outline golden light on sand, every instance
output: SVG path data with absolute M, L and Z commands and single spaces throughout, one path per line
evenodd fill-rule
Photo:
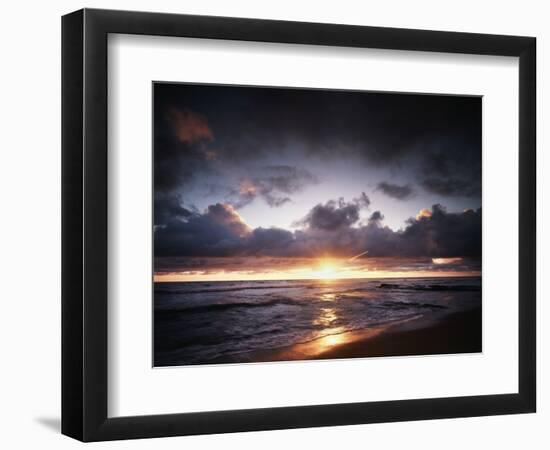
M 326 348 L 336 346 L 334 345 L 340 344 L 345 342 L 345 336 L 342 334 L 332 334 L 334 335 L 329 335 L 323 338 L 322 337 L 323 342 L 323 346 Z

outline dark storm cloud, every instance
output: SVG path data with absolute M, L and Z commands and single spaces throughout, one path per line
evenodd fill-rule
M 430 256 L 481 256 L 481 208 L 477 210 L 467 210 L 461 213 L 449 213 L 440 205 L 433 205 L 430 216 L 423 216 L 418 219 L 408 219 L 408 225 L 401 234 L 403 242 L 409 243 L 409 247 L 404 249 L 410 254 L 417 253 L 421 249 Z
M 156 192 L 170 192 L 186 185 L 195 178 L 209 173 L 214 175 L 216 171 L 211 162 L 217 158 L 217 152 L 209 147 L 214 139 L 214 135 L 205 116 L 187 108 L 178 108 L 167 104 L 162 107 L 155 107 L 154 134 L 154 186 Z
M 196 214 L 158 227 L 155 232 L 155 256 L 200 256 L 204 257 L 227 256 L 317 257 L 323 255 L 349 257 L 367 251 L 370 257 L 470 257 L 479 258 L 481 254 L 481 210 L 469 210 L 459 213 L 449 213 L 440 205 L 435 205 L 417 218 L 409 218 L 404 230 L 394 231 L 383 224 L 383 215 L 378 211 L 373 212 L 366 225 L 359 225 L 359 206 L 356 201 L 349 202 L 339 199 L 316 205 L 300 223 L 304 227 L 294 232 L 277 228 L 249 228 L 231 205 L 218 204 L 209 206 L 203 214 Z
M 202 273 L 213 272 L 222 270 L 229 271 L 253 269 L 254 274 L 261 272 L 266 268 L 266 272 L 277 268 L 285 270 L 291 267 L 300 267 L 311 262 L 310 259 L 275 257 L 239 257 L 231 258 L 209 257 L 165 257 L 155 258 L 155 273 L 170 273 L 186 271 L 189 272 Z
M 369 218 L 368 221 L 373 223 L 377 223 L 381 222 L 384 218 L 383 214 L 379 211 L 374 211 Z
M 449 177 L 441 178 L 431 177 L 422 181 L 422 186 L 428 191 L 447 197 L 460 196 L 472 197 L 481 195 L 481 185 L 480 180 L 472 180 Z
M 370 199 L 363 192 L 361 196 L 348 203 L 341 197 L 338 201 L 330 200 L 324 204 L 318 204 L 302 219 L 296 222 L 298 226 L 302 225 L 312 229 L 316 229 L 332 231 L 349 227 L 359 221 L 359 213 L 361 208 L 370 206 Z
M 156 192 L 154 200 L 154 224 L 156 225 L 163 224 L 175 219 L 182 219 L 187 218 L 193 215 L 192 211 L 183 207 L 181 200 L 178 195 L 172 194 L 166 194 L 162 192 Z
M 384 173 L 383 179 L 390 180 L 395 169 L 401 183 L 382 181 L 376 188 L 388 196 L 405 202 L 414 195 L 419 202 L 427 192 L 444 198 L 456 210 L 457 197 L 468 198 L 469 205 L 481 203 L 481 98 L 464 97 L 335 91 L 154 84 L 154 189 L 155 256 L 159 259 L 168 258 L 269 257 L 298 259 L 326 255 L 351 257 L 368 251 L 368 257 L 479 258 L 481 254 L 481 209 L 454 213 L 436 205 L 409 219 L 404 229 L 396 231 L 385 225 L 383 213 L 378 210 L 367 216 L 366 211 L 372 204 L 366 193 L 350 200 L 338 199 L 321 202 L 296 217 L 298 230 L 291 231 L 278 228 L 251 228 L 237 211 L 253 201 L 261 201 L 275 209 L 293 201 L 294 195 L 319 182 L 321 200 L 339 197 L 338 189 L 328 190 L 317 177 L 322 173 L 330 174 L 333 188 L 336 180 L 346 181 L 347 171 L 330 173 L 331 165 L 336 161 L 367 168 L 369 174 Z M 193 206 L 195 198 L 186 196 L 200 195 L 200 211 Z M 214 197 L 207 204 L 208 192 Z
M 245 253 L 251 255 L 288 256 L 295 256 L 293 255 L 286 255 L 289 249 L 293 246 L 295 239 L 294 233 L 280 228 L 264 228 L 260 227 L 253 230 L 247 241 L 244 244 L 246 248 Z
M 402 185 L 393 184 L 386 182 L 381 182 L 377 185 L 376 189 L 381 191 L 385 194 L 393 198 L 400 200 L 404 200 L 411 197 L 414 192 L 413 188 L 409 185 Z
M 367 196 L 365 192 L 362 192 L 359 197 L 353 199 L 354 203 L 355 203 L 361 207 L 367 208 L 368 209 L 370 207 L 371 201 L 369 197 Z
M 243 207 L 255 200 L 257 197 L 262 198 L 270 207 L 279 207 L 291 201 L 290 195 L 301 191 L 308 185 L 317 183 L 317 178 L 307 170 L 285 165 L 272 165 L 261 167 L 256 169 L 253 176 L 242 178 L 237 189 L 231 189 L 229 197 L 232 204 L 237 208 Z
M 308 183 L 315 183 L 317 180 L 315 176 L 305 169 L 300 169 L 286 165 L 275 165 L 264 167 L 265 176 L 261 182 L 266 183 L 271 189 L 278 190 L 284 193 L 290 194 L 300 190 Z
M 228 163 L 248 167 L 277 152 L 290 151 L 299 160 L 299 153 L 325 161 L 337 158 L 383 167 L 402 167 L 428 191 L 444 196 L 459 196 L 470 197 L 478 195 L 481 185 L 481 99 L 476 97 L 378 93 L 321 90 L 233 87 L 224 86 L 155 84 L 155 186 L 168 191 L 207 174 L 215 175 L 215 162 L 222 165 Z M 284 202 L 285 195 L 275 197 L 273 204 Z M 452 186 L 445 188 L 443 181 L 453 180 Z
M 181 220 L 177 219 L 171 220 L 167 223 L 157 225 L 155 232 L 155 255 L 170 256 L 226 256 L 242 251 L 242 246 L 245 239 L 252 231 L 231 205 L 217 203 L 209 206 L 203 214 L 195 213 Z
M 446 197 L 466 197 L 473 198 L 481 196 L 481 130 L 476 138 L 467 134 L 459 136 L 441 136 L 436 142 L 426 143 L 421 147 L 425 152 L 421 168 L 420 183 L 426 191 Z M 479 129 L 481 126 L 481 118 L 479 114 Z
M 193 144 L 205 140 L 213 141 L 213 134 L 205 117 L 188 109 L 180 110 L 174 107 L 167 110 L 167 117 L 173 128 L 174 133 L 181 142 L 185 144 Z
M 292 201 L 290 197 L 280 197 L 274 196 L 270 194 L 265 194 L 264 197 L 265 201 L 267 202 L 269 206 L 274 207 L 279 207 L 287 203 Z

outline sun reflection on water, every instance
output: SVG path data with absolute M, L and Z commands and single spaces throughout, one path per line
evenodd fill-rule
M 341 327 L 335 327 L 333 328 L 329 328 L 323 331 L 324 336 L 321 337 L 312 342 L 313 346 L 312 350 L 317 354 L 327 350 L 337 345 L 347 342 L 345 330 Z
M 314 325 L 330 326 L 332 322 L 333 322 L 338 319 L 338 317 L 336 313 L 336 310 L 332 308 L 321 308 L 321 312 L 319 316 L 313 321 Z
M 332 307 L 321 307 L 318 315 L 313 322 L 314 325 L 323 327 L 318 338 L 311 342 L 311 350 L 315 353 L 320 353 L 334 346 L 345 342 L 345 331 L 344 327 L 338 327 L 334 326 L 336 321 L 339 319 L 337 309 Z M 330 302 L 335 300 L 335 294 L 331 293 L 326 293 L 321 295 L 324 301 Z
M 334 301 L 336 298 L 336 294 L 332 293 L 322 293 L 320 297 L 322 299 L 320 300 L 327 301 L 327 302 Z

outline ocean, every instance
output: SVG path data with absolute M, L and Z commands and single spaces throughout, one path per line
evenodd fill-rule
M 159 367 L 217 363 L 225 360 L 240 361 L 251 361 L 245 355 L 306 343 L 347 332 L 364 330 L 420 317 L 436 318 L 455 312 L 470 310 L 481 306 L 481 277 L 464 278 L 435 278 L 319 280 L 154 283 L 154 366 Z

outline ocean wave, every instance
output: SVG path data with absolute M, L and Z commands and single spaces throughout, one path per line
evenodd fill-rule
M 378 287 L 380 289 L 403 290 L 426 291 L 462 291 L 460 292 L 469 291 L 480 291 L 482 287 L 474 285 L 442 285 L 436 284 L 422 285 L 418 284 L 414 285 L 400 284 L 385 283 L 381 283 Z
M 380 306 L 390 309 L 407 309 L 411 308 L 420 309 L 424 308 L 433 309 L 446 309 L 446 306 L 432 303 L 409 302 L 393 301 L 384 301 Z
M 166 314 L 176 313 L 185 314 L 190 314 L 200 312 L 223 311 L 239 308 L 262 308 L 280 305 L 300 306 L 297 301 L 288 299 L 274 299 L 269 301 L 259 302 L 242 302 L 220 303 L 216 303 L 204 305 L 177 307 L 164 307 L 155 309 L 155 313 Z
M 273 289 L 283 289 L 296 288 L 309 287 L 309 285 L 299 284 L 287 284 L 285 285 L 273 285 L 251 286 L 241 286 L 217 288 L 194 289 L 179 289 L 161 290 L 157 290 L 157 292 L 162 293 L 178 295 L 183 294 L 197 294 L 206 293 L 229 292 L 233 292 L 250 290 Z

